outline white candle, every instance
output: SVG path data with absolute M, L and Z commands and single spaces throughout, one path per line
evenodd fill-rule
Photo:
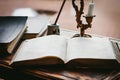
M 94 6 L 93 0 L 89 3 L 89 4 L 87 16 L 93 16 L 93 12 Z

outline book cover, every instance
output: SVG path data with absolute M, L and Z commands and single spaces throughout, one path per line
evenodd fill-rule
M 0 19 L 0 54 L 11 53 L 12 53 L 12 52 L 20 39 L 21 39 L 21 37 L 25 31 L 27 27 L 26 24 L 27 17 L 23 17 L 15 16 L 17 17 L 9 16 L 1 16 Z

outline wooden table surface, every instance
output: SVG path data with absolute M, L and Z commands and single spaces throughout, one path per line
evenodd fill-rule
M 91 29 L 88 29 L 87 32 L 94 34 L 107 36 L 116 38 L 120 38 L 120 8 L 119 10 L 120 6 L 120 0 L 94 0 L 95 4 L 94 14 L 97 16 L 93 19 L 92 25 L 93 24 Z M 54 11 L 58 12 L 60 8 L 60 6 L 62 2 L 62 0 L 6 0 L 8 1 L 4 0 L 0 0 L 0 16 L 6 16 L 11 15 L 14 10 L 18 8 L 31 8 L 39 11 L 43 10 L 41 11 Z M 60 27 L 73 30 L 78 30 L 80 29 L 76 29 L 75 14 L 74 9 L 73 9 L 71 4 L 71 0 L 67 0 L 67 1 L 65 5 L 62 13 L 58 22 L 58 23 L 60 26 Z M 84 12 L 85 14 L 87 13 L 88 3 L 89 0 L 85 0 L 85 8 Z M 51 23 L 54 23 L 56 16 L 55 16 L 51 19 Z M 83 17 L 83 21 L 85 22 L 85 20 Z

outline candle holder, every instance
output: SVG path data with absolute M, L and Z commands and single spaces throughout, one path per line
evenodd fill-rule
M 93 18 L 94 16 L 95 18 L 95 15 L 91 16 L 85 15 L 87 16 L 82 16 L 85 17 L 87 24 L 83 24 L 81 19 L 81 15 L 85 12 L 83 12 L 84 6 L 84 0 L 81 0 L 80 3 L 81 7 L 80 5 L 80 10 L 78 10 L 78 6 L 75 4 L 75 0 L 72 0 L 72 4 L 74 9 L 75 9 L 76 13 L 76 16 L 77 28 L 80 28 L 80 34 L 76 34 L 72 37 L 93 37 L 91 35 L 87 34 L 85 34 L 85 30 L 92 27 L 92 23 L 91 25 Z

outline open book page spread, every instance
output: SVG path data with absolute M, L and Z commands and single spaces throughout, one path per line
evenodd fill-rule
M 67 44 L 66 43 L 67 39 L 64 38 L 56 35 L 52 35 L 50 36 L 46 36 L 33 39 L 26 40 L 22 43 L 20 47 L 17 51 L 11 62 L 11 63 L 14 62 L 19 61 L 30 60 L 34 59 L 41 58 L 48 56 L 53 56 L 61 58 L 63 61 L 65 58 L 65 56 Z
M 98 37 L 91 38 L 87 38 L 78 37 L 68 40 L 67 55 L 67 61 L 68 61 L 72 59 L 78 59 L 76 58 L 80 59 L 78 58 L 83 59 L 115 59 L 115 55 L 114 55 L 112 47 L 110 42 L 108 38 L 96 38 Z

